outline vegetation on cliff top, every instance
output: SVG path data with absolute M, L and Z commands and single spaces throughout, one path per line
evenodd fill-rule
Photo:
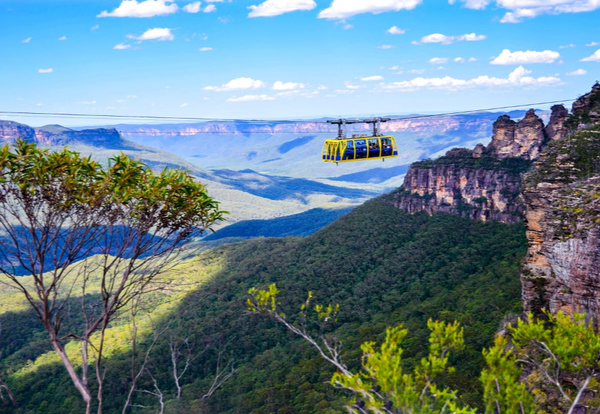
M 431 169 L 439 167 L 453 167 L 457 170 L 464 169 L 477 169 L 497 171 L 501 171 L 512 174 L 517 176 L 530 168 L 532 164 L 530 160 L 514 157 L 501 159 L 497 158 L 489 148 L 485 148 L 480 157 L 474 158 L 472 150 L 461 148 L 457 148 L 450 151 L 445 155 L 433 160 L 423 160 L 411 164 L 411 168 Z

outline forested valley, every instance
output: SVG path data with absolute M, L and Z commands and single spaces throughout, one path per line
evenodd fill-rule
M 360 344 L 366 341 L 382 341 L 386 328 L 401 323 L 411 332 L 403 344 L 408 368 L 427 354 L 428 318 L 460 322 L 465 331 L 465 349 L 452 355 L 450 363 L 457 368 L 442 379 L 459 391 L 467 403 L 482 408 L 482 387 L 478 378 L 483 364 L 481 350 L 492 344 L 494 335 L 504 319 L 520 313 L 519 263 L 527 250 L 523 224 L 484 223 L 450 215 L 409 214 L 394 207 L 387 195 L 370 201 L 311 236 L 255 239 L 222 246 L 190 258 L 167 273 L 171 288 L 148 294 L 137 315 L 137 341 L 133 350 L 131 315 L 122 314 L 110 329 L 105 378 L 104 412 L 156 412 L 162 402 L 165 412 L 214 413 L 322 413 L 343 411 L 348 394 L 327 384 L 334 372 L 309 345 L 271 320 L 247 312 L 248 289 L 277 283 L 284 313 L 294 320 L 309 290 L 313 292 L 316 302 L 340 304 L 337 322 L 327 328 L 342 341 L 342 358 L 354 371 L 360 367 Z M 0 322 L 1 377 L 7 382 L 19 404 L 1 408 L 6 413 L 80 413 L 85 408 L 58 359 L 52 353 L 46 337 L 34 315 L 23 305 L 20 297 L 3 286 Z M 133 376 L 147 354 L 148 363 L 139 383 L 130 407 L 123 409 Z M 173 348 L 178 350 L 179 375 L 189 360 L 189 366 L 179 380 L 181 391 L 178 399 L 172 365 Z M 73 297 L 73 310 L 65 324 L 83 323 L 77 314 L 78 298 Z M 221 379 L 232 373 L 217 389 L 211 388 L 217 379 Z M 78 350 L 74 347 L 67 350 L 76 357 Z

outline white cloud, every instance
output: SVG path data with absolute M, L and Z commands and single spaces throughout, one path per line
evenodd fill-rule
M 446 58 L 434 57 L 429 60 L 429 63 L 434 64 L 443 64 L 448 62 L 448 58 Z
M 275 98 L 274 97 L 263 94 L 261 95 L 246 95 L 239 97 L 233 97 L 226 100 L 229 102 L 239 102 L 258 101 L 262 101 L 275 100 Z
M 305 85 L 301 83 L 287 82 L 276 81 L 274 84 L 272 89 L 277 90 L 284 90 L 301 89 L 305 87 Z
M 466 8 L 480 10 L 485 9 L 485 7 L 492 1 L 488 0 L 461 0 L 462 3 L 464 3 L 464 7 Z M 450 0 L 448 4 L 454 4 L 456 0 Z
M 170 1 L 168 0 L 147 0 L 139 2 L 136 0 L 123 0 L 119 6 L 111 12 L 103 11 L 95 17 L 130 17 L 145 18 L 166 15 L 174 13 L 178 11 L 178 6 Z
M 390 45 L 381 45 L 376 47 L 379 49 L 391 49 L 395 47 L 396 46 Z
M 131 45 L 123 43 L 119 43 L 113 47 L 113 49 L 120 50 L 125 50 L 131 48 Z
M 246 89 L 254 89 L 263 88 L 267 86 L 263 81 L 259 80 L 255 80 L 251 78 L 245 77 L 241 77 L 232 80 L 225 84 L 219 87 L 215 86 L 208 86 L 204 88 L 204 90 L 219 91 L 241 90 Z
M 47 69 L 38 69 L 38 73 L 44 74 L 47 73 L 52 73 L 53 71 L 52 67 Z
M 340 94 L 352 94 L 356 91 L 355 90 L 349 89 L 338 89 L 333 91 L 335 92 L 333 93 Z M 333 97 L 336 95 L 326 95 L 326 97 Z
M 135 95 L 127 95 L 127 98 L 134 99 L 138 97 Z
M 377 14 L 394 11 L 405 10 L 410 10 L 421 4 L 422 0 L 372 0 L 368 1 L 354 0 L 333 0 L 330 6 L 319 13 L 317 17 L 328 19 L 344 19 L 355 15 L 367 13 Z
M 361 78 L 360 80 L 363 81 L 376 81 L 385 79 L 383 77 L 379 75 L 374 75 L 376 76 L 370 76 Z
M 171 32 L 171 28 L 152 28 L 154 29 L 149 29 L 140 36 L 129 35 L 126 37 L 133 39 L 142 41 L 145 40 L 171 41 L 174 40 L 174 36 Z
M 317 88 L 317 90 L 325 90 L 329 89 L 327 87 L 323 85 L 319 85 Z
M 201 52 L 211 51 L 214 49 L 211 47 L 203 47 L 198 50 Z
M 600 62 L 600 49 L 597 50 L 597 51 L 592 54 L 592 55 L 585 58 L 581 59 L 582 62 L 592 62 L 592 61 L 596 62 Z
M 88 105 L 93 105 L 97 103 L 94 99 L 93 101 L 86 101 L 78 102 L 79 104 Z
M 101 26 L 97 24 L 93 26 L 90 29 L 90 31 L 95 31 L 99 29 L 100 27 Z
M 405 34 L 407 30 L 403 29 L 402 29 L 396 26 L 391 26 L 387 31 L 387 33 L 395 35 Z
M 342 19 L 335 22 L 335 25 L 342 25 L 342 29 L 344 30 L 348 30 L 353 28 L 354 26 L 346 21 L 347 20 Z
M 587 74 L 587 71 L 583 69 L 577 69 L 577 70 L 570 72 L 565 75 L 569 76 L 582 76 Z
M 449 36 L 442 34 L 438 33 L 434 33 L 429 35 L 422 37 L 420 41 L 413 41 L 412 44 L 436 43 L 440 43 L 446 45 L 458 42 L 465 41 L 480 41 L 485 39 L 488 37 L 485 35 L 478 35 L 474 33 L 467 34 L 455 36 Z
M 465 61 L 465 59 L 461 57 L 457 57 L 453 59 L 454 62 L 459 63 L 464 63 Z
M 59 41 L 63 41 L 67 40 L 67 37 L 65 36 L 60 36 L 62 37 L 58 38 Z
M 559 46 L 559 49 L 573 48 L 577 46 L 576 45 L 572 43 L 565 45 L 563 45 Z
M 600 42 L 592 42 L 585 45 L 589 47 L 599 46 L 600 44 Z
M 478 60 L 476 59 L 478 58 L 472 57 L 471 58 L 470 57 L 468 61 L 470 62 L 474 62 Z
M 215 12 L 217 10 L 215 5 L 211 4 L 209 5 L 207 5 L 203 10 L 202 9 L 203 13 L 208 13 Z
M 182 10 L 188 13 L 193 13 L 191 14 L 197 13 L 200 11 L 201 7 L 201 2 L 199 1 L 191 3 L 190 3 L 186 5 L 182 8 Z
M 354 85 L 348 82 L 345 82 L 345 87 L 348 89 L 355 90 L 360 88 L 362 86 L 357 85 Z
M 312 0 L 267 0 L 260 4 L 246 7 L 251 10 L 247 17 L 251 18 L 256 17 L 271 17 L 294 11 L 300 11 L 311 10 L 316 7 L 316 3 Z
M 565 13 L 574 13 L 589 12 L 600 9 L 600 1 L 596 0 L 504 0 L 496 0 L 497 6 L 509 10 L 500 21 L 503 23 L 518 23 L 522 21 L 526 18 L 533 18 L 541 15 L 548 14 L 555 15 Z
M 179 106 L 182 108 L 184 108 L 188 106 L 188 103 L 183 103 Z
M 541 77 L 535 78 L 528 75 L 532 72 L 520 66 L 504 78 L 498 78 L 485 75 L 467 80 L 463 79 L 458 79 L 447 76 L 442 78 L 426 78 L 420 77 L 407 81 L 395 82 L 381 86 L 384 90 L 414 91 L 424 89 L 444 90 L 453 91 L 477 87 L 497 87 L 508 86 L 512 87 L 517 86 L 525 87 L 546 86 L 561 83 L 560 79 L 556 77 Z
M 539 63 L 551 63 L 560 58 L 560 54 L 557 52 L 549 50 L 539 51 L 518 51 L 512 52 L 508 49 L 504 49 L 498 56 L 493 59 L 490 63 L 494 65 L 517 65 Z
M 22 39 L 22 43 L 29 43 L 32 39 L 32 37 L 29 37 L 23 40 Z

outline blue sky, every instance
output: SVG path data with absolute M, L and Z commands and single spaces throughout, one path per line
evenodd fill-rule
M 0 0 L 0 49 L 5 60 L 0 68 L 0 111 L 57 112 L 214 118 L 291 119 L 326 116 L 360 116 L 455 111 L 574 98 L 589 91 L 594 82 L 600 79 L 600 1 L 596 0 L 279 0 L 184 1 L 152 0 L 56 0 Z M 101 124 L 107 121 L 41 117 L 20 117 L 0 114 L 0 119 L 9 119 L 37 126 L 52 122 L 66 125 Z

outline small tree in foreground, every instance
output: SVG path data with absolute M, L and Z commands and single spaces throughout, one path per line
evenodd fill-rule
M 530 312 L 526 321 L 519 319 L 516 326 L 508 326 L 508 337 L 498 336 L 493 347 L 483 353 L 488 367 L 481 373 L 485 391 L 486 411 L 492 413 L 518 413 L 522 414 L 535 412 L 566 413 L 572 414 L 577 412 L 600 413 L 600 337 L 591 323 L 586 323 L 584 313 L 571 316 L 559 312 L 555 315 L 547 313 L 548 321 L 536 320 Z
M 494 346 L 482 352 L 487 365 L 481 375 L 484 391 L 485 412 L 489 414 L 559 414 L 600 413 L 600 337 L 591 323 L 586 323 L 585 314 L 566 315 L 559 311 L 555 316 L 547 312 L 547 320 L 537 320 L 530 313 L 526 321 L 519 319 L 515 327 L 508 324 L 507 335 L 497 335 Z M 362 371 L 356 374 L 349 371 L 340 358 L 341 344 L 332 337 L 321 333 L 316 338 L 308 332 L 306 322 L 312 296 L 310 292 L 307 301 L 301 306 L 300 324 L 293 324 L 279 311 L 276 286 L 272 283 L 267 290 L 250 289 L 251 298 L 246 302 L 250 311 L 266 315 L 279 322 L 314 346 L 324 359 L 338 368 L 331 381 L 334 386 L 352 391 L 355 397 L 347 408 L 351 413 L 408 413 L 412 414 L 431 413 L 476 413 L 461 402 L 455 390 L 439 387 L 435 380 L 444 372 L 452 370 L 448 365 L 448 351 L 461 349 L 463 345 L 463 333 L 457 322 L 450 324 L 429 320 L 430 336 L 430 352 L 412 372 L 407 372 L 402 365 L 402 341 L 408 332 L 400 326 L 387 329 L 385 342 L 378 348 L 373 341 L 362 343 Z M 317 305 L 313 308 L 318 319 L 325 322 L 335 319 L 338 308 Z
M 374 342 L 364 342 L 361 347 L 363 353 L 361 373 L 352 373 L 342 362 L 340 356 L 340 343 L 333 338 L 325 335 L 322 331 L 316 339 L 307 331 L 306 322 L 312 296 L 310 292 L 307 301 L 302 305 L 300 315 L 300 324 L 297 326 L 287 320 L 285 315 L 278 310 L 277 289 L 273 283 L 267 290 L 250 289 L 249 293 L 252 297 L 246 302 L 250 311 L 264 314 L 285 325 L 288 329 L 306 340 L 315 347 L 322 357 L 338 369 L 331 380 L 333 386 L 354 392 L 355 396 L 347 407 L 350 413 L 406 413 L 423 414 L 438 413 L 473 414 L 476 410 L 461 406 L 457 392 L 437 385 L 436 381 L 440 375 L 454 369 L 447 366 L 449 351 L 463 349 L 463 330 L 456 322 L 452 324 L 429 320 L 428 325 L 431 331 L 429 340 L 430 352 L 412 372 L 407 372 L 403 365 L 401 344 L 408 331 L 401 326 L 387 329 L 385 341 L 378 348 Z M 312 308 L 320 321 L 329 322 L 334 318 L 339 307 L 316 305 Z
M 224 217 L 217 204 L 187 172 L 167 169 L 156 175 L 145 165 L 124 155 L 113 157 L 107 167 L 66 149 L 54 153 L 40 149 L 34 144 L 20 140 L 12 147 L 0 147 L 0 271 L 6 283 L 22 292 L 25 298 L 48 333 L 51 342 L 86 405 L 86 413 L 90 412 L 94 399 L 90 391 L 89 367 L 93 362 L 97 392 L 96 401 L 98 412 L 102 412 L 104 371 L 102 363 L 106 331 L 111 321 L 141 295 L 156 288 L 157 277 L 176 257 L 184 243 Z M 76 364 L 65 350 L 65 344 L 73 340 L 81 342 L 81 370 L 76 369 Z M 78 307 L 77 321 L 66 328 L 68 314 Z

